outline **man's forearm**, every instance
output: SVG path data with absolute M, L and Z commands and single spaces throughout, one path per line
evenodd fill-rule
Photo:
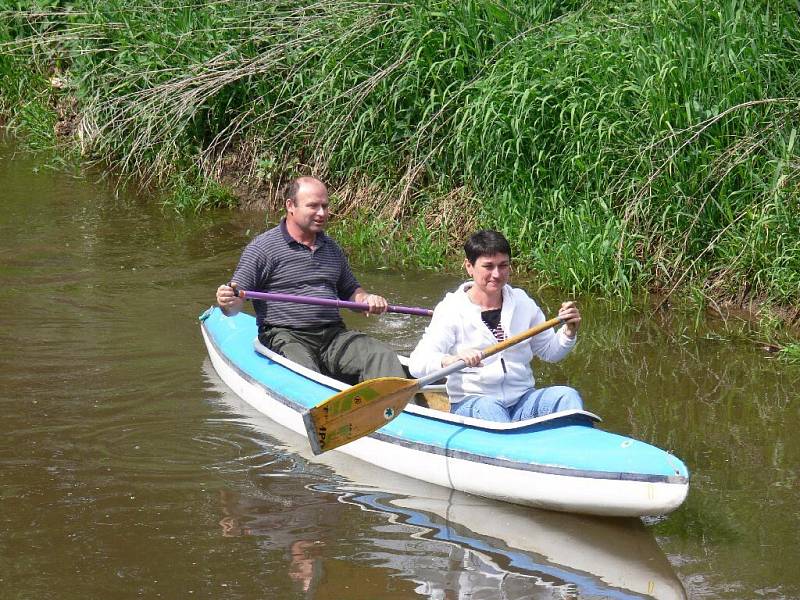
M 359 287 L 354 291 L 349 300 L 353 302 L 365 303 L 370 294 L 363 289 L 364 288 Z

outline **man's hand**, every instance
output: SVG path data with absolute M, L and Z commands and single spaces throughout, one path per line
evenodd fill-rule
M 367 315 L 374 314 L 381 314 L 387 311 L 388 303 L 384 297 L 374 294 L 367 293 L 366 291 L 359 287 L 350 299 L 351 301 L 368 305 L 368 311 L 363 314 Z
M 565 334 L 571 339 L 575 338 L 581 322 L 581 316 L 576 304 L 574 301 L 566 301 L 561 304 L 561 307 L 558 313 L 558 318 L 562 320 L 565 323 L 564 328 Z
M 388 307 L 388 301 L 383 297 L 375 294 L 367 294 L 365 301 L 369 306 L 368 314 L 380 314 L 385 313 Z
M 240 311 L 244 304 L 244 299 L 237 296 L 232 286 L 236 285 L 234 281 L 231 285 L 224 284 L 219 286 L 216 292 L 216 300 L 225 315 L 231 316 L 236 314 Z

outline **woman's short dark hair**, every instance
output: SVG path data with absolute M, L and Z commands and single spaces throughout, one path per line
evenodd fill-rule
M 504 254 L 511 258 L 512 254 L 510 245 L 507 239 L 500 233 L 493 230 L 481 230 L 470 235 L 464 244 L 464 249 L 466 257 L 470 264 L 474 264 L 481 256 L 492 256 L 496 254 Z

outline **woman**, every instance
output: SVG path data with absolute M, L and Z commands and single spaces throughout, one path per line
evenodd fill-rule
M 496 231 L 486 230 L 471 235 L 464 244 L 466 270 L 472 279 L 444 298 L 436 307 L 430 324 L 410 357 L 409 369 L 414 377 L 422 377 L 462 359 L 469 367 L 448 376 L 447 385 L 451 412 L 460 415 L 501 422 L 520 421 L 564 410 L 584 408 L 577 390 L 563 385 L 536 389 L 530 363 L 535 355 L 548 362 L 557 362 L 566 356 L 574 346 L 581 316 L 574 302 L 563 302 L 557 316 L 565 323 L 556 333 L 550 329 L 487 359 L 484 364 L 480 349 L 520 333 L 546 320 L 541 308 L 522 290 L 508 285 L 511 266 L 511 248 L 505 237 Z

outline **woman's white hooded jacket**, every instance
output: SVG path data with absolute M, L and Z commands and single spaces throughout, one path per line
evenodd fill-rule
M 476 394 L 500 398 L 505 406 L 513 406 L 521 396 L 534 387 L 534 378 L 530 364 L 534 355 L 548 362 L 558 362 L 570 352 L 576 340 L 568 337 L 561 328 L 557 333 L 550 329 L 483 360 L 483 367 L 467 368 L 450 375 L 447 381 L 447 389 L 451 404 L 459 402 L 466 396 Z M 474 283 L 470 281 L 461 285 L 455 292 L 449 293 L 436 307 L 431 321 L 409 359 L 409 369 L 413 377 L 422 377 L 441 369 L 441 358 L 447 354 L 454 355 L 465 349 L 481 349 L 498 342 L 482 320 L 480 307 L 472 302 L 466 292 Z M 535 302 L 523 290 L 505 285 L 502 291 L 503 300 L 500 323 L 508 338 L 546 321 L 545 315 Z

